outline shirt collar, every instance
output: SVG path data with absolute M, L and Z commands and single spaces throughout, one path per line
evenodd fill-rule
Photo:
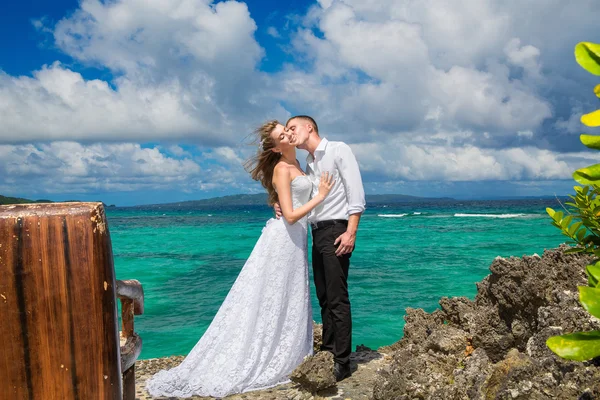
M 324 152 L 327 146 L 328 142 L 329 141 L 325 138 L 322 138 L 321 141 L 318 146 L 315 150 L 315 153 L 320 152 Z M 309 153 L 307 157 L 307 162 L 309 162 L 309 163 L 314 161 L 314 157 Z

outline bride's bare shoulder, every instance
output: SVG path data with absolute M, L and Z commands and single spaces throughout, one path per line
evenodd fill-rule
M 291 170 L 288 164 L 284 162 L 280 162 L 275 165 L 274 170 L 274 175 L 278 175 L 289 176 L 291 172 Z
M 281 163 L 276 164 L 274 168 L 273 175 L 272 179 L 274 184 L 276 184 L 275 182 L 282 179 L 287 180 L 291 180 L 291 171 L 289 167 L 284 163 L 280 162 Z

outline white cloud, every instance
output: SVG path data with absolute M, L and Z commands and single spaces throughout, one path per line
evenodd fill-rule
M 253 36 L 257 28 L 244 2 L 228 1 L 213 4 L 205 0 L 140 2 L 136 0 L 121 0 L 110 2 L 83 0 L 78 10 L 61 20 L 53 27 L 47 27 L 41 19 L 33 24 L 40 30 L 52 30 L 57 47 L 80 63 L 107 69 L 114 75 L 111 81 L 84 79 L 80 74 L 57 62 L 33 72 L 33 76 L 11 76 L 0 72 L 0 143 L 61 140 L 124 141 L 146 141 L 164 139 L 181 139 L 206 144 L 231 143 L 239 140 L 240 130 L 247 129 L 269 116 L 281 114 L 281 105 L 268 93 L 269 79 L 255 68 L 265 53 Z
M 191 190 L 214 190 L 221 187 L 247 188 L 248 178 L 240 165 L 250 152 L 238 146 L 261 120 L 287 117 L 297 112 L 314 116 L 325 136 L 353 143 L 366 174 L 374 179 L 429 180 L 542 180 L 569 179 L 572 170 L 594 161 L 585 153 L 572 152 L 575 133 L 580 133 L 579 115 L 595 107 L 596 98 L 591 92 L 594 80 L 575 65 L 571 51 L 578 40 L 594 40 L 597 28 L 596 0 L 532 0 L 521 4 L 499 0 L 414 1 L 402 0 L 318 0 L 304 15 L 287 18 L 286 34 L 292 32 L 287 50 L 292 61 L 275 74 L 258 71 L 265 53 L 253 35 L 259 29 L 284 44 L 272 21 L 258 28 L 245 3 L 237 1 L 184 0 L 118 1 L 82 0 L 78 9 L 52 26 L 43 18 L 32 21 L 37 30 L 52 33 L 56 47 L 84 66 L 94 66 L 110 72 L 111 80 L 85 79 L 76 69 L 57 62 L 41 67 L 29 76 L 12 76 L 0 71 L 0 139 L 0 168 L 4 187 L 27 175 L 44 182 L 52 170 L 60 177 L 47 188 L 56 191 L 99 186 L 127 190 L 144 185 L 163 185 Z M 176 143 L 200 145 L 202 159 Z M 136 143 L 160 143 L 152 148 L 144 148 Z
M 122 191 L 136 190 L 141 188 L 166 189 L 174 185 L 187 185 L 199 180 L 202 172 L 200 166 L 189 158 L 181 159 L 171 158 L 160 152 L 158 148 L 143 148 L 138 144 L 127 143 L 119 144 L 103 144 L 85 145 L 75 142 L 53 142 L 49 144 L 33 145 L 0 145 L 0 176 L 3 176 L 0 187 L 4 191 L 14 193 L 17 187 L 22 192 L 31 192 L 35 186 L 47 193 L 85 192 L 91 190 Z
M 274 38 L 278 39 L 281 38 L 281 35 L 275 26 L 271 26 L 267 28 L 267 34 Z
M 388 180 L 458 181 L 502 180 L 511 181 L 560 180 L 570 178 L 573 170 L 583 167 L 595 162 L 595 154 L 587 152 L 577 153 L 558 153 L 533 147 L 517 147 L 502 149 L 482 149 L 471 145 L 449 146 L 414 144 L 404 139 L 395 139 L 381 143 L 361 143 L 352 146 L 364 174 L 374 173 Z
M 538 60 L 540 53 L 539 49 L 531 45 L 521 46 L 521 40 L 517 38 L 513 38 L 505 45 L 504 51 L 510 63 L 516 66 L 522 67 L 526 72 L 536 77 L 539 76 L 541 67 Z
M 252 150 L 223 147 L 185 151 L 177 146 L 161 151 L 160 147 L 145 147 L 132 143 L 82 145 L 76 142 L 55 142 L 48 144 L 28 145 L 0 145 L 0 193 L 43 193 L 129 192 L 140 190 L 173 190 L 181 192 L 210 191 L 226 192 L 230 191 L 253 192 L 262 190 L 249 176 L 242 166 Z M 594 162 L 595 153 L 557 153 L 532 147 L 501 149 L 503 150 L 481 149 L 471 145 L 441 144 L 443 142 L 415 143 L 407 138 L 391 138 L 386 141 L 357 143 L 352 146 L 364 177 L 376 177 L 379 182 L 440 181 L 454 182 L 487 180 L 526 181 L 569 179 L 573 170 Z

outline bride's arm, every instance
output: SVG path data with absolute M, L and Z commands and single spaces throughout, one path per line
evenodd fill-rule
M 279 203 L 284 217 L 289 224 L 293 224 L 308 214 L 313 209 L 323 201 L 331 189 L 334 182 L 331 176 L 327 173 L 323 173 L 319 189 L 319 193 L 308 202 L 300 207 L 295 209 L 293 207 L 291 189 L 291 176 L 290 171 L 286 168 L 275 168 L 273 180 L 274 185 L 277 189 L 279 199 Z

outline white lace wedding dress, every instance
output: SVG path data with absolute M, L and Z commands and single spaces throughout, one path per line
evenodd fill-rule
M 189 397 L 193 395 L 223 397 L 232 394 L 270 387 L 289 381 L 289 375 L 313 350 L 312 313 L 309 292 L 307 254 L 307 223 L 306 217 L 290 226 L 283 218 L 269 220 L 251 254 L 206 332 L 180 365 L 169 370 L 160 371 L 147 382 L 146 387 L 152 396 Z M 291 183 L 293 204 L 295 209 L 309 200 L 312 184 L 307 176 L 298 176 Z

